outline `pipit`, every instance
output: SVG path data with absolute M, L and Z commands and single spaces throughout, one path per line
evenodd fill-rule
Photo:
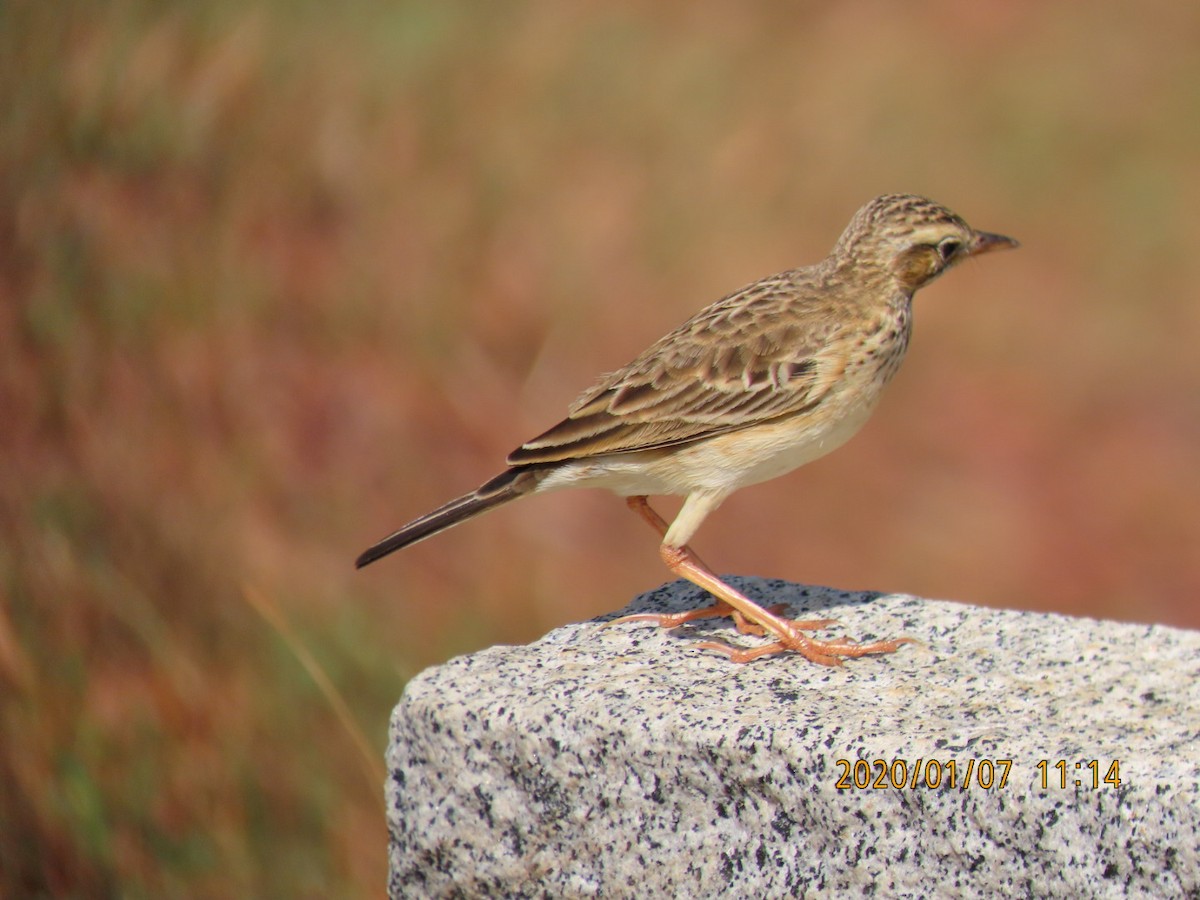
M 651 620 L 666 628 L 706 616 L 731 615 L 739 631 L 773 637 L 769 644 L 744 650 L 719 642 L 698 643 L 739 663 L 782 651 L 794 651 L 815 663 L 838 666 L 844 658 L 892 652 L 909 638 L 859 644 L 847 639 L 820 641 L 802 633 L 828 625 L 831 620 L 791 621 L 760 605 L 721 580 L 688 545 L 704 518 L 736 489 L 777 477 L 831 452 L 861 428 L 903 360 L 912 330 L 911 302 L 916 291 L 962 260 L 1019 244 L 1007 236 L 976 231 L 949 209 L 916 195 L 891 194 L 874 199 L 858 210 L 824 261 L 761 279 L 707 307 L 619 370 L 603 376 L 570 406 L 567 418 L 510 453 L 505 471 L 470 492 L 407 524 L 358 556 L 359 567 L 522 496 L 565 488 L 594 487 L 611 489 L 661 534 L 660 556 L 669 569 L 715 596 L 717 605 L 680 614 L 627 616 L 616 621 Z M 646 495 L 683 495 L 682 508 L 669 525 L 649 506 Z

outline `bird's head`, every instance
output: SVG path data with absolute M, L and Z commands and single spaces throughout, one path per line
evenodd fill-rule
M 865 205 L 854 216 L 834 248 L 832 255 L 839 263 L 886 273 L 895 279 L 907 293 L 912 293 L 961 261 L 993 250 L 1018 247 L 1018 242 L 1007 236 L 974 230 L 959 216 L 943 206 L 920 196 L 903 194 L 891 194 L 878 197 Z

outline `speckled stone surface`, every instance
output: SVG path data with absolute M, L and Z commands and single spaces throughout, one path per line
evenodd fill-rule
M 860 640 L 907 635 L 924 642 L 883 657 L 852 660 L 839 669 L 817 667 L 791 654 L 738 665 L 688 644 L 701 636 L 753 644 L 721 619 L 669 631 L 642 624 L 567 626 L 526 647 L 495 647 L 426 671 L 410 682 L 392 718 L 387 799 L 391 839 L 389 885 L 391 897 L 837 896 L 846 893 L 886 896 L 1175 896 L 1200 894 L 1200 632 L 989 609 L 906 596 L 848 593 L 759 579 L 729 579 L 757 599 L 791 604 L 794 617 L 816 612 L 841 620 L 823 635 L 847 634 Z M 705 602 L 693 586 L 676 582 L 638 598 L 625 612 L 687 610 Z M 1116 761 L 1120 786 L 1103 783 Z

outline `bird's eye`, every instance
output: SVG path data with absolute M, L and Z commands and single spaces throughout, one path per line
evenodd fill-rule
M 941 258 L 944 262 L 948 262 L 959 250 L 961 246 L 961 242 L 957 239 L 953 238 L 946 238 L 939 242 L 937 246 L 937 250 Z

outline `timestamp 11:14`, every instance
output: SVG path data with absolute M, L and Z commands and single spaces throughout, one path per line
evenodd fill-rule
M 1115 789 L 1119 789 L 1121 784 L 1119 760 L 1114 760 L 1107 764 L 1098 760 L 1070 763 L 1065 760 L 1056 761 L 1042 760 L 1035 765 L 1039 773 L 1042 789 L 1047 789 L 1053 786 L 1062 789 L 1072 786 L 1097 790 L 1104 786 L 1110 786 Z

